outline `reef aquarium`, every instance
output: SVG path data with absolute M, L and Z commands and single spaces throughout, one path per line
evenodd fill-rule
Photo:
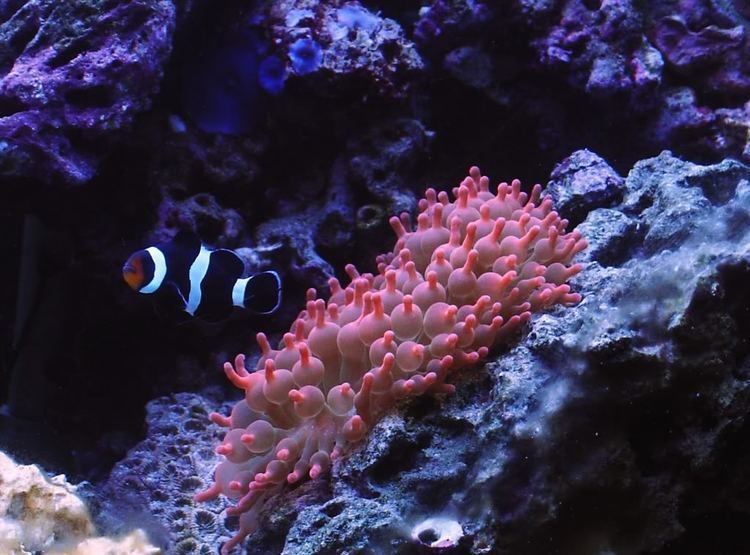
M 0 0 L 0 504 L 0 555 L 744 555 L 750 553 L 750 89 L 750 2 L 741 0 Z

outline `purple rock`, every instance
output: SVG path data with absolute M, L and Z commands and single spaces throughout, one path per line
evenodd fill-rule
M 445 69 L 453 76 L 467 85 L 480 90 L 488 87 L 492 83 L 493 77 L 493 61 L 490 56 L 479 48 L 466 46 L 458 48 L 452 51 L 445 57 L 444 62 Z
M 738 48 L 744 40 L 744 28 L 739 26 L 728 29 L 721 29 L 713 25 L 703 28 L 698 31 L 691 31 L 680 17 L 674 16 L 663 18 L 656 23 L 656 31 L 655 36 L 656 44 L 668 62 L 678 70 L 686 72 L 719 61 L 724 53 L 729 50 Z
M 17 177 L 32 177 L 45 181 L 59 180 L 73 184 L 85 183 L 94 175 L 99 161 L 106 153 L 114 132 L 127 127 L 137 113 L 149 107 L 149 97 L 158 90 L 163 64 L 170 51 L 176 9 L 171 0 L 73 0 L 61 3 L 54 0 L 30 0 L 6 5 L 0 16 L 0 126 L 0 174 Z
M 660 54 L 649 42 L 644 33 L 642 16 L 630 0 L 618 0 L 602 3 L 570 0 L 561 4 L 558 9 L 559 13 L 555 18 L 529 11 L 523 2 L 519 2 L 518 10 L 525 14 L 530 14 L 531 19 L 528 23 L 536 37 L 532 42 L 542 67 L 564 72 L 570 85 L 598 98 L 607 98 L 617 95 L 632 99 L 632 107 L 637 110 L 648 108 L 650 103 L 646 100 L 661 83 L 663 62 Z
M 385 97 L 404 98 L 409 90 L 409 80 L 423 69 L 423 62 L 414 45 L 397 22 L 370 11 L 357 2 L 342 3 L 334 1 L 320 2 L 316 0 L 286 0 L 277 2 L 267 2 L 258 9 L 270 39 L 278 50 L 278 54 L 289 62 L 286 69 L 291 79 L 296 77 L 313 80 L 315 93 L 340 98 L 342 91 L 367 88 L 367 94 Z
M 677 72 L 691 77 L 691 85 L 698 93 L 705 92 L 724 98 L 732 98 L 733 106 L 739 101 L 745 101 L 750 90 L 750 48 L 747 31 L 750 27 L 750 21 L 740 11 L 741 2 L 693 0 L 681 0 L 674 13 L 663 12 L 655 13 L 654 40 L 670 67 Z
M 599 208 L 609 208 L 621 202 L 625 188 L 625 181 L 605 160 L 587 149 L 583 149 L 575 152 L 555 167 L 551 175 L 551 180 L 546 189 L 546 194 L 551 195 L 561 214 L 571 219 L 573 225 L 583 220 L 590 211 Z
M 178 200 L 169 197 L 165 197 L 159 208 L 159 221 L 151 235 L 151 239 L 155 242 L 162 242 L 169 241 L 178 230 L 188 229 L 194 232 L 202 239 L 212 244 L 224 246 L 239 244 L 238 239 L 247 234 L 243 219 L 236 210 L 223 207 L 210 193 L 200 193 L 183 200 Z
M 688 138 L 706 134 L 710 132 L 710 127 L 714 121 L 714 116 L 709 108 L 699 106 L 694 91 L 687 87 L 680 87 L 667 90 L 663 93 L 663 102 L 653 123 L 652 137 L 658 144 L 669 145 L 681 142 Z
M 728 108 L 716 110 L 716 126 L 718 130 L 718 140 L 721 152 L 732 152 L 735 156 L 740 158 L 746 163 L 750 162 L 750 102 L 748 102 L 738 108 Z
M 466 32 L 489 20 L 489 13 L 488 6 L 483 2 L 477 2 L 470 0 L 434 0 L 423 7 L 420 11 L 420 18 L 416 23 L 414 32 L 415 36 L 423 45 L 438 46 L 438 40 L 443 41 L 452 34 Z

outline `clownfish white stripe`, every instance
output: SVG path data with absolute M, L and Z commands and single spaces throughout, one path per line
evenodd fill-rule
M 244 299 L 246 287 L 248 282 L 250 278 L 241 278 L 237 279 L 233 287 L 232 294 L 232 301 L 233 305 L 241 308 L 245 308 L 244 303 Z
M 138 291 L 141 293 L 146 294 L 154 293 L 161 285 L 167 273 L 167 265 L 165 257 L 161 250 L 155 247 L 148 247 L 146 250 L 152 258 L 154 265 L 154 274 L 152 280 Z
M 188 301 L 185 309 L 189 314 L 194 315 L 200 304 L 202 295 L 201 290 L 201 284 L 208 270 L 211 251 L 201 245 L 199 254 L 195 259 L 189 269 L 189 290 Z

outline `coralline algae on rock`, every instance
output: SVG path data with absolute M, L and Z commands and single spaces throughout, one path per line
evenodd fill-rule
M 148 107 L 150 96 L 158 90 L 163 65 L 170 51 L 176 9 L 170 0 L 73 0 L 62 2 L 55 0 L 29 0 L 25 2 L 5 2 L 0 13 L 0 160 L 0 174 L 17 177 L 33 177 L 46 181 L 59 180 L 75 184 L 86 182 L 93 176 L 99 160 L 107 150 L 101 147 L 118 131 L 128 126 L 135 114 Z
M 417 50 L 397 21 L 370 11 L 358 2 L 299 0 L 286 0 L 279 2 L 268 2 L 264 25 L 269 31 L 271 41 L 285 49 L 289 75 L 316 76 L 316 91 L 322 90 L 328 95 L 340 95 L 340 87 L 367 87 L 371 93 L 386 97 L 403 98 L 410 87 L 410 79 L 423 70 L 423 63 Z

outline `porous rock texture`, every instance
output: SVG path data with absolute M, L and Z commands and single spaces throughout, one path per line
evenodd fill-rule
M 551 180 L 545 192 L 555 198 L 556 206 L 576 224 L 583 220 L 590 211 L 595 208 L 604 208 L 616 205 L 621 202 L 625 186 L 624 179 L 603 159 L 591 151 L 585 149 L 577 151 L 555 167 L 551 176 Z
M 115 132 L 127 127 L 135 115 L 149 106 L 151 97 L 158 89 L 164 63 L 171 49 L 171 39 L 174 27 L 175 8 L 171 0 L 74 0 L 63 2 L 52 0 L 11 0 L 0 5 L 0 144 L 0 174 L 8 176 L 79 184 L 91 179 Z
M 423 62 L 414 44 L 396 21 L 371 11 L 357 1 L 330 0 L 323 2 L 312 0 L 283 0 L 261 4 L 266 31 L 284 63 L 289 75 L 312 76 L 316 93 L 338 97 L 343 90 L 353 90 L 390 98 L 404 98 L 410 87 L 410 80 L 423 69 Z
M 636 164 L 621 186 L 604 164 L 601 173 L 624 199 L 589 211 L 579 228 L 592 244 L 581 256 L 587 266 L 571 283 L 584 297 L 579 305 L 532 316 L 521 341 L 493 354 L 485 365 L 455 373 L 456 394 L 440 400 L 427 396 L 391 410 L 371 430 L 361 447 L 333 464 L 330 480 L 312 480 L 271 499 L 260 516 L 260 529 L 249 538 L 250 551 L 292 553 L 366 552 L 377 549 L 408 553 L 417 544 L 434 543 L 438 530 L 412 539 L 411 530 L 432 516 L 458 522 L 463 535 L 452 536 L 462 553 L 548 553 L 550 544 L 562 552 L 599 553 L 604 551 L 673 553 L 720 548 L 725 552 L 746 552 L 749 541 L 735 529 L 750 520 L 747 500 L 750 453 L 746 440 L 750 402 L 748 362 L 749 298 L 745 284 L 750 277 L 750 168 L 731 160 L 707 167 L 685 162 L 667 152 Z M 207 480 L 211 464 L 222 457 L 210 453 L 210 435 L 188 435 L 178 427 L 176 435 L 158 436 L 164 450 L 173 450 L 175 442 L 195 442 L 190 459 L 173 454 L 174 465 L 199 464 Z M 579 185 L 574 170 L 564 177 L 576 187 L 585 188 L 592 172 L 584 166 Z M 188 511 L 220 511 L 227 503 L 220 498 Z M 158 500 L 151 491 L 151 503 L 173 503 L 171 498 Z M 209 537 L 226 536 L 220 525 Z M 166 399 L 159 402 L 175 411 L 175 402 Z M 171 471 L 161 471 L 160 480 L 167 480 Z
M 227 207 L 216 197 L 238 197 L 237 193 L 251 188 L 258 175 L 258 158 L 263 148 L 262 142 L 250 137 L 205 133 L 175 115 L 171 115 L 167 126 L 160 122 L 138 128 L 136 141 L 147 145 L 150 141 L 159 142 L 160 148 L 152 150 L 147 173 L 149 180 L 159 192 L 159 204 L 156 212 L 158 220 L 154 223 L 148 239 L 154 243 L 169 241 L 180 228 L 193 231 L 207 243 L 226 248 L 236 248 L 249 245 L 249 234 L 244 220 L 258 218 L 259 202 L 250 202 L 240 206 Z M 238 211 L 238 207 L 245 213 L 244 219 Z
M 745 3 L 737 1 L 687 0 L 642 3 L 629 0 L 517 0 L 502 3 L 461 0 L 431 0 L 421 10 L 415 29 L 416 41 L 432 72 L 427 77 L 437 83 L 446 75 L 470 89 L 479 90 L 490 101 L 500 106 L 524 106 L 527 126 L 530 119 L 538 119 L 539 137 L 535 140 L 543 150 L 554 149 L 562 137 L 570 137 L 573 142 L 604 145 L 632 161 L 666 147 L 699 160 L 716 161 L 728 156 L 750 161 L 748 141 L 750 86 L 750 21 Z M 575 113 L 588 119 L 592 111 L 605 115 L 606 129 L 587 128 L 584 132 L 593 134 L 582 140 Z M 555 95 L 547 94 L 546 87 L 554 83 Z M 628 141 L 617 144 L 624 135 L 633 137 Z
M 220 401 L 218 395 L 207 393 L 203 395 L 179 393 L 151 401 L 147 407 L 146 422 L 147 428 L 146 439 L 130 450 L 126 458 L 119 462 L 104 485 L 88 497 L 93 512 L 104 528 L 117 532 L 133 521 L 139 522 L 155 541 L 165 546 L 169 554 L 214 554 L 219 543 L 230 534 L 221 513 L 229 503 L 219 500 L 196 508 L 192 500 L 196 488 L 200 486 L 200 477 L 211 473 L 216 457 L 212 447 L 222 435 L 207 419 L 209 412 L 216 409 Z M 225 403 L 221 410 L 230 410 L 231 404 Z
M 299 283 L 314 287 L 325 287 L 328 277 L 333 274 L 333 268 L 320 252 L 325 248 L 333 252 L 338 249 L 343 249 L 351 244 L 354 227 L 354 210 L 350 191 L 347 186 L 342 168 L 335 167 L 329 180 L 311 178 L 303 189 L 302 193 L 294 198 L 279 198 L 280 202 L 289 209 L 281 211 L 282 215 L 264 222 L 256 228 L 255 235 L 260 250 L 266 252 L 282 264 L 290 278 Z
M 333 264 L 350 262 L 346 256 L 357 256 L 356 262 L 370 262 L 374 247 L 384 240 L 391 240 L 392 234 L 387 224 L 387 215 L 412 210 L 419 192 L 414 182 L 419 169 L 425 162 L 433 134 L 417 120 L 408 118 L 393 118 L 362 129 L 333 161 L 328 175 L 309 175 L 298 186 L 297 194 L 290 195 L 282 188 L 268 191 L 269 203 L 275 206 L 278 217 L 269 218 L 255 228 L 256 257 L 260 260 L 271 260 L 276 267 L 285 268 L 285 276 L 303 288 L 312 287 L 323 290 L 327 287 L 329 277 L 334 274 Z
M 377 206 L 378 217 L 374 218 L 375 222 L 382 221 L 387 214 L 397 214 L 410 211 L 415 204 L 418 196 L 411 182 L 411 175 L 427 155 L 434 134 L 416 119 L 406 118 L 384 120 L 354 137 L 347 146 L 345 155 L 346 177 L 356 191 L 364 191 L 372 202 L 370 206 Z M 358 213 L 357 226 L 361 229 L 366 229 L 369 225 L 366 217 Z
M 77 496 L 75 487 L 68 483 L 62 475 L 50 479 L 35 465 L 18 465 L 4 453 L 0 451 L 0 552 L 14 555 L 24 555 L 41 552 L 53 555 L 100 555 L 104 553 L 111 555 L 159 555 L 161 550 L 151 545 L 142 530 L 135 530 L 120 538 L 97 537 L 95 528 L 88 510 L 83 500 Z

